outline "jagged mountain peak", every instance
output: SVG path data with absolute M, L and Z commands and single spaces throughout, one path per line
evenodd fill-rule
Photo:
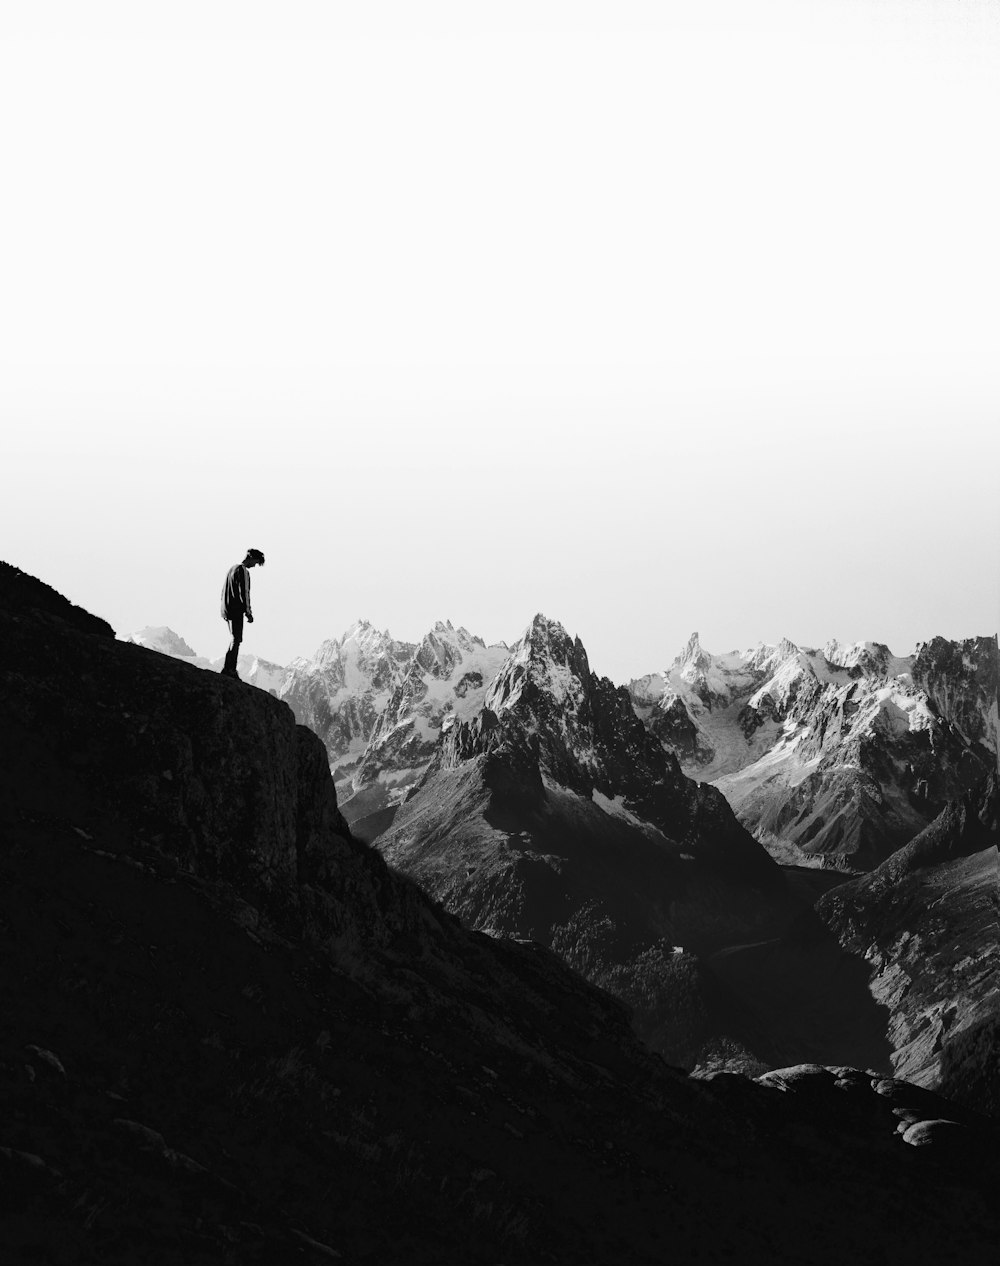
M 403 800 L 434 756 L 440 735 L 456 723 L 475 715 L 494 676 L 509 656 L 505 645 L 487 647 L 484 641 L 448 621 L 439 621 L 426 633 L 406 663 L 397 665 L 396 680 L 369 735 L 367 746 L 351 779 L 353 794 L 344 804 L 351 823 L 366 819 L 360 830 L 369 831 L 377 818 L 379 831 L 386 816 Z
M 912 661 L 912 679 L 917 686 L 926 691 L 939 715 L 952 725 L 969 741 L 996 754 L 997 767 L 1000 768 L 1000 653 L 996 634 L 953 641 L 937 636 L 919 645 Z
M 833 666 L 849 669 L 860 669 L 871 674 L 888 674 L 890 667 L 896 664 L 889 647 L 885 644 L 874 641 L 858 641 L 851 643 L 842 643 L 834 638 L 826 643 L 822 652 L 828 663 Z
M 560 707 L 578 707 L 588 688 L 591 673 L 587 654 L 579 638 L 572 638 L 559 622 L 538 613 L 519 640 L 512 646 L 509 657 L 498 673 L 486 697 L 485 706 L 498 713 L 515 706 L 530 692 L 537 691 Z
M 470 650 L 474 647 L 482 647 L 486 645 L 483 639 L 471 633 L 463 626 L 455 627 L 451 620 L 443 621 L 437 620 L 434 625 L 424 636 L 421 641 L 421 646 L 439 644 L 454 646 L 464 651 Z
M 1000 664 L 995 637 L 951 641 L 938 637 L 919 645 L 914 656 L 899 658 L 883 642 L 828 640 L 822 650 L 800 647 L 785 637 L 776 645 L 760 644 L 742 656 L 709 656 L 705 668 L 689 664 L 633 682 L 629 688 L 636 712 L 685 769 L 724 791 L 742 821 L 773 846 L 783 848 L 790 841 L 810 854 L 850 858 L 853 865 L 871 865 L 928 822 L 948 799 L 964 793 L 986 769 L 1000 764 L 998 749 Z
M 777 644 L 758 643 L 743 657 L 748 668 L 760 672 L 773 672 L 789 660 L 798 659 L 802 652 L 799 646 L 786 637 L 782 637 Z
M 338 642 L 343 652 L 353 645 L 364 651 L 383 647 L 394 640 L 388 630 L 379 630 L 376 626 L 366 619 L 358 619 L 344 632 Z
M 383 709 L 417 649 L 415 644 L 394 640 L 387 630 L 380 630 L 363 618 L 351 625 L 341 637 L 325 641 L 312 658 L 292 661 L 281 685 L 279 696 L 291 706 L 299 722 L 310 726 L 321 738 L 326 746 L 332 767 L 338 768 L 359 758 Z
M 787 659 L 799 654 L 801 648 L 787 637 L 782 637 L 775 648 L 775 655 L 781 659 Z
M 696 669 L 704 669 L 710 666 L 713 657 L 707 653 L 701 645 L 699 633 L 695 631 L 691 635 L 683 649 L 673 662 L 674 666 L 679 668 L 690 667 Z
M 529 645 L 534 648 L 544 648 L 550 646 L 558 646 L 568 643 L 572 644 L 573 640 L 561 623 L 539 612 L 535 614 L 525 631 L 515 644 L 515 649 L 523 645 Z
M 321 670 L 330 668 L 333 664 L 354 663 L 370 663 L 388 654 L 398 660 L 402 654 L 412 653 L 415 648 L 412 644 L 399 642 L 393 638 L 388 630 L 380 630 L 367 619 L 359 619 L 350 625 L 340 637 L 325 640 L 310 660 L 295 660 L 296 665 L 310 664 L 313 668 Z
M 148 626 L 128 636 L 129 642 L 179 658 L 197 658 L 197 653 L 182 637 L 167 626 Z
M 485 648 L 485 642 L 462 628 L 456 629 L 450 620 L 445 622 L 437 621 L 431 630 L 425 634 L 414 655 L 412 668 L 436 677 L 449 676 L 466 655 Z

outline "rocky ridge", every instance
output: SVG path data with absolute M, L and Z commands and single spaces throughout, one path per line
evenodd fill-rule
M 688 773 L 711 782 L 722 790 L 742 822 L 778 856 L 867 870 L 926 827 L 949 802 L 974 788 L 996 762 L 997 639 L 977 638 L 954 644 L 938 637 L 920 646 L 915 655 L 901 660 L 879 643 L 829 644 L 821 651 L 801 649 L 785 639 L 775 647 L 759 646 L 747 653 L 707 654 L 695 635 L 668 671 L 632 681 L 628 687 L 637 713 Z

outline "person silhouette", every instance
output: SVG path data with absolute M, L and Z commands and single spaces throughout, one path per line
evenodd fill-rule
M 237 665 L 240 646 L 243 638 L 244 618 L 251 624 L 253 619 L 250 597 L 250 585 L 249 568 L 266 563 L 264 555 L 260 550 L 250 548 L 242 562 L 235 564 L 228 570 L 222 593 L 221 615 L 230 627 L 231 639 L 221 674 L 238 680 Z

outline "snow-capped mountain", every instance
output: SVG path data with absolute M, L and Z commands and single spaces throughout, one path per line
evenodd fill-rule
M 342 808 L 348 820 L 365 834 L 361 819 L 370 817 L 376 826 L 388 825 L 393 807 L 399 804 L 430 763 L 442 731 L 457 721 L 469 719 L 480 709 L 488 687 L 510 652 L 505 644 L 489 646 L 463 628 L 439 620 L 418 645 L 374 725 L 358 767 L 343 793 Z
M 360 760 L 377 722 L 400 682 L 417 647 L 413 644 L 393 639 L 387 631 L 380 631 L 366 620 L 359 620 L 339 638 L 325 641 L 311 658 L 297 658 L 289 664 L 278 692 L 280 698 L 290 705 L 299 723 L 309 726 L 323 741 L 338 780 Z
M 740 818 L 769 847 L 786 857 L 791 850 L 862 868 L 873 866 L 924 828 L 947 803 L 968 791 L 997 760 L 996 725 L 997 650 L 995 637 L 952 643 L 936 637 L 908 658 L 894 657 L 886 646 L 872 642 L 843 645 L 831 640 L 822 651 L 798 647 L 789 641 L 721 655 L 706 653 L 695 634 L 667 671 L 633 681 L 628 687 L 637 713 L 667 749 L 676 753 L 685 772 L 719 786 Z
M 193 661 L 198 660 L 201 667 L 209 662 L 198 656 L 196 651 L 191 648 L 182 637 L 166 626 L 148 626 L 128 636 L 128 641 L 176 658 Z
M 443 728 L 433 761 L 376 845 L 393 866 L 414 877 L 449 909 L 482 930 L 541 941 L 589 976 L 640 1007 L 647 1037 L 674 1058 L 693 1063 L 707 1043 L 725 1038 L 742 1050 L 752 1025 L 719 982 L 707 981 L 692 953 L 776 933 L 790 915 L 792 903 L 779 870 L 734 817 L 720 792 L 691 781 L 636 717 L 627 691 L 591 672 L 585 648 L 556 622 L 539 615 L 506 657 L 474 715 Z M 683 1001 L 671 1000 L 671 984 L 683 979 Z
M 196 667 L 217 672 L 222 668 L 225 660 L 224 654 L 212 660 L 197 654 L 181 636 L 167 626 L 150 626 L 131 634 L 126 640 L 188 663 Z M 236 670 L 243 681 L 273 694 L 278 693 L 286 672 L 284 668 L 251 652 L 241 650 Z

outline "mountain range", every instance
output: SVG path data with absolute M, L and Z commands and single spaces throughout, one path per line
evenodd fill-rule
M 630 1029 L 627 1009 L 534 939 L 474 931 L 353 835 L 339 809 L 327 748 L 278 698 L 142 646 L 117 641 L 107 624 L 11 566 L 0 564 L 0 930 L 3 948 L 0 1080 L 8 1107 L 0 1140 L 0 1252 L 8 1261 L 276 1263 L 329 1260 L 594 1265 L 685 1260 L 797 1263 L 994 1260 L 996 1241 L 997 1126 L 969 1102 L 990 1103 L 989 1007 L 970 1030 L 957 1015 L 936 1027 L 946 1098 L 874 1066 L 815 1061 L 761 1072 L 684 1074 L 651 1052 Z M 876 869 L 848 880 L 834 870 L 790 874 L 738 823 L 718 790 L 691 782 L 635 714 L 628 693 L 592 673 L 581 645 L 551 621 L 535 620 L 490 685 L 476 715 L 452 721 L 384 838 L 432 859 L 434 842 L 415 827 L 449 791 L 473 812 L 464 840 L 498 880 L 481 900 L 497 932 L 527 916 L 539 932 L 556 925 L 581 952 L 638 948 L 647 934 L 690 937 L 707 963 L 762 947 L 731 945 L 732 935 L 760 935 L 765 952 L 798 942 L 802 962 L 835 924 L 857 958 L 884 953 L 932 892 L 984 893 L 981 952 L 990 897 L 982 858 L 996 851 L 992 776 Z M 664 888 L 640 892 L 625 911 L 607 894 L 605 941 L 561 922 L 567 890 L 614 871 L 617 858 Z M 657 940 L 635 989 L 656 981 L 667 945 Z M 815 912 L 802 894 L 830 883 Z M 461 831 L 464 813 L 430 823 Z M 941 947 L 925 938 L 913 960 Z
M 780 860 L 867 871 L 929 824 L 949 802 L 977 785 L 996 758 L 998 668 L 996 636 L 953 642 L 936 636 L 907 657 L 895 657 L 883 643 L 827 644 L 822 650 L 802 649 L 788 641 L 720 655 L 704 651 L 696 633 L 667 669 L 632 680 L 627 687 L 635 712 L 688 776 L 720 787 L 742 823 Z M 348 821 L 367 839 L 381 833 L 429 763 L 442 730 L 474 716 L 512 651 L 505 643 L 490 646 L 450 622 L 438 622 L 419 643 L 399 641 L 363 620 L 307 658 L 283 668 L 243 653 L 240 675 L 288 702 L 300 721 L 324 739 Z M 207 667 L 170 629 L 145 629 L 131 640 Z
M 804 651 L 790 642 L 713 656 L 693 637 L 668 669 L 619 687 L 592 674 L 584 647 L 557 623 L 539 614 L 515 644 L 493 646 L 441 622 L 418 644 L 397 642 L 363 622 L 288 669 L 275 692 L 323 739 L 351 828 L 473 928 L 544 944 L 632 1008 L 637 1032 L 672 1061 L 690 1068 L 761 1069 L 782 1062 L 828 1058 L 899 1068 L 930 1085 L 944 1076 L 944 1047 L 987 1024 L 996 1007 L 996 981 L 981 953 L 995 891 L 995 844 L 987 837 L 945 922 L 954 945 L 939 961 L 937 992 L 951 988 L 963 999 L 942 1040 L 912 981 L 894 990 L 877 982 L 887 929 L 881 905 L 870 905 L 867 942 L 828 893 L 851 875 L 873 872 L 932 825 L 949 835 L 956 804 L 982 791 L 997 762 L 997 640 L 931 641 L 903 660 L 875 642 Z M 896 935 L 909 934 L 914 951 L 926 941 L 925 913 L 911 905 Z M 987 893 L 982 914 L 962 920 L 978 891 Z
M 632 681 L 628 687 L 637 711 L 665 746 L 676 753 L 686 773 L 719 786 L 743 823 L 777 855 L 800 862 L 817 861 L 850 869 L 871 869 L 929 824 L 948 803 L 977 786 L 997 760 L 997 638 L 981 637 L 955 643 L 936 637 L 905 658 L 894 657 L 882 643 L 828 644 L 821 650 L 801 649 L 789 641 L 717 656 L 704 651 L 696 633 L 667 670 Z

